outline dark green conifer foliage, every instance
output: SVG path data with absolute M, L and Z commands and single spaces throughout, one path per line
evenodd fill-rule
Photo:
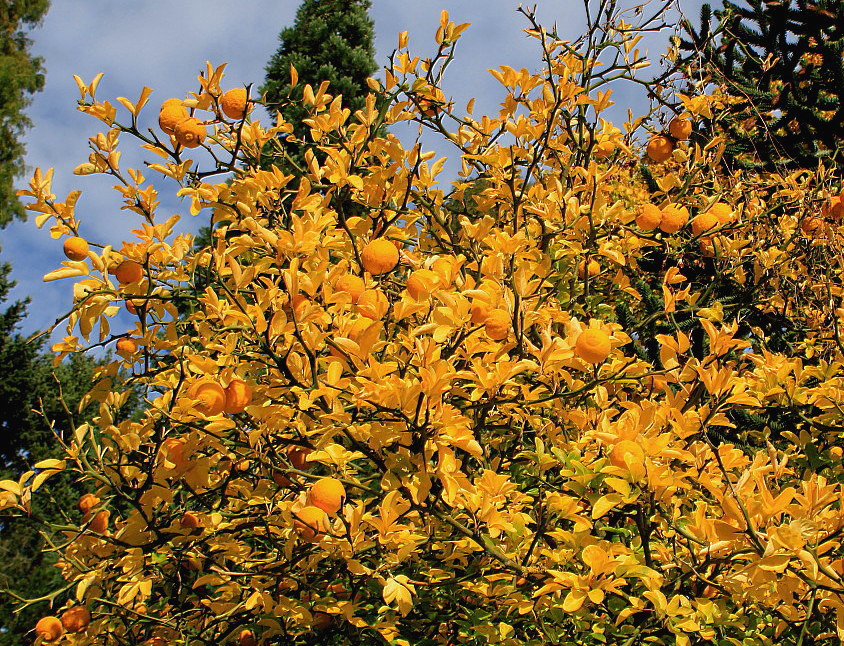
M 844 165 L 844 155 L 838 148 L 844 134 L 844 108 L 841 101 L 844 88 L 844 3 L 839 0 L 745 0 L 739 4 L 725 0 L 722 9 L 712 12 L 709 5 L 703 6 L 697 31 L 688 21 L 683 25 L 687 36 L 680 47 L 690 54 L 685 59 L 687 79 L 703 78 L 724 88 L 737 102 L 715 117 L 713 124 L 727 135 L 726 163 L 737 168 L 755 168 L 767 170 L 786 170 L 798 168 L 815 168 L 820 160 L 838 166 Z M 718 26 L 712 29 L 713 12 Z
M 305 85 L 310 84 L 315 90 L 325 79 L 330 82 L 328 93 L 334 96 L 342 93 L 344 106 L 354 111 L 363 107 L 365 97 L 368 92 L 366 81 L 377 69 L 374 57 L 374 26 L 368 12 L 371 3 L 367 0 L 305 0 L 297 11 L 295 22 L 280 33 L 280 47 L 267 64 L 265 82 L 260 91 L 265 98 L 267 109 L 273 114 L 279 109 L 285 119 L 294 125 L 294 135 L 298 140 L 308 141 L 308 128 L 300 122 L 308 115 L 301 106 L 287 104 L 290 97 L 301 98 Z M 290 65 L 298 72 L 298 83 L 291 88 Z M 300 160 L 294 149 L 289 149 L 287 153 Z

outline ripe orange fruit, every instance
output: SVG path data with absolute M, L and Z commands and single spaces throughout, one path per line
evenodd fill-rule
M 490 315 L 491 309 L 489 304 L 481 300 L 474 300 L 470 306 L 471 322 L 476 325 L 484 324 Z
M 343 274 L 336 282 L 334 287 L 335 291 L 349 293 L 351 296 L 352 303 L 357 303 L 365 288 L 365 283 L 363 279 L 353 274 Z
M 369 319 L 375 320 L 379 320 L 385 315 L 389 308 L 389 303 L 385 295 L 382 291 L 375 289 L 368 289 L 363 292 L 359 298 L 357 304 L 358 312 L 363 316 Z
M 223 388 L 216 382 L 207 378 L 201 379 L 193 384 L 188 391 L 188 395 L 194 402 L 194 406 L 198 411 L 207 416 L 213 416 L 221 414 L 224 411 L 226 402 L 226 394 Z
M 688 119 L 679 117 L 675 117 L 670 121 L 668 126 L 669 134 L 674 138 L 680 140 L 684 140 L 688 139 L 692 131 L 692 122 Z
M 310 505 L 304 507 L 294 514 L 294 529 L 302 540 L 309 542 L 315 540 L 318 535 L 327 531 L 328 525 L 328 518 L 326 513 L 323 509 Z
M 719 226 L 719 221 L 716 215 L 710 212 L 706 212 L 698 215 L 691 221 L 692 231 L 695 236 L 699 236 L 706 232 L 711 230 Z
M 224 411 L 229 414 L 234 414 L 242 412 L 251 401 L 252 397 L 252 389 L 246 382 L 240 379 L 232 379 L 225 389 L 225 402 Z
M 100 503 L 100 499 L 95 495 L 91 493 L 86 493 L 81 496 L 78 502 L 78 507 L 84 514 L 88 514 Z
M 224 93 L 220 100 L 220 106 L 224 114 L 231 119 L 240 120 L 244 118 L 247 112 L 247 92 L 245 88 L 234 88 Z
M 123 285 L 137 283 L 143 279 L 144 275 L 144 271 L 142 265 L 136 261 L 128 260 L 123 260 L 114 270 L 114 274 L 119 283 Z
M 512 320 L 510 314 L 505 310 L 497 309 L 491 311 L 485 321 L 485 334 L 492 340 L 499 341 L 507 338 L 512 325 Z
M 333 515 L 341 508 L 346 496 L 345 490 L 341 482 L 335 478 L 326 477 L 319 480 L 312 485 L 308 493 L 308 500 L 311 505 L 319 508 L 329 514 Z
M 657 163 L 663 162 L 671 157 L 674 149 L 674 142 L 669 138 L 663 135 L 654 135 L 649 141 L 646 148 L 647 156 L 653 161 Z
M 189 529 L 197 529 L 200 525 L 200 521 L 199 517 L 195 514 L 191 512 L 187 511 L 180 517 L 179 523 L 182 528 Z
M 86 630 L 91 620 L 91 615 L 87 608 L 83 606 L 75 606 L 64 611 L 61 616 L 61 623 L 65 631 L 73 634 L 82 632 Z
M 87 258 L 89 253 L 89 245 L 84 239 L 78 236 L 72 236 L 65 240 L 63 247 L 64 254 L 69 260 L 76 261 L 81 261 Z
M 433 290 L 438 286 L 439 280 L 438 274 L 431 270 L 427 269 L 420 269 L 411 273 L 407 280 L 406 288 L 411 297 L 416 300 L 423 300 L 429 298 Z
M 689 213 L 687 207 L 678 207 L 674 205 L 669 205 L 662 210 L 662 219 L 660 224 L 660 228 L 663 232 L 670 233 L 675 233 L 681 230 L 688 221 L 689 217 Z
M 293 467 L 294 468 L 301 471 L 307 470 L 310 465 L 306 458 L 314 451 L 310 448 L 306 447 L 297 446 L 287 450 L 287 457 Z
M 378 238 L 369 242 L 364 248 L 361 253 L 361 262 L 364 269 L 372 275 L 379 275 L 387 273 L 393 270 L 397 265 L 399 261 L 399 251 L 393 243 L 384 238 Z
M 585 259 L 578 264 L 577 269 L 578 277 L 582 279 L 586 278 L 588 272 L 588 277 L 593 277 L 599 274 L 601 270 L 600 264 L 595 259 L 590 259 L 588 263 Z
M 177 124 L 174 129 L 174 135 L 178 143 L 187 148 L 194 148 L 199 146 L 203 141 L 206 135 L 206 127 L 197 119 L 192 117 L 188 117 Z
M 663 217 L 661 209 L 655 205 L 650 203 L 647 203 L 640 206 L 636 221 L 637 226 L 645 231 L 650 231 L 660 226 Z
M 42 637 L 44 641 L 49 642 L 59 641 L 64 632 L 62 624 L 59 618 L 54 616 L 45 616 L 38 620 L 35 627 L 35 632 L 38 637 Z
M 727 224 L 732 222 L 734 216 L 732 207 L 728 204 L 721 202 L 717 202 L 710 207 L 707 212 L 715 215 L 721 225 Z
M 576 341 L 574 350 L 576 355 L 588 363 L 597 364 L 603 362 L 609 355 L 611 351 L 611 345 L 610 338 L 604 330 L 590 328 L 583 331 L 578 337 Z
M 185 439 L 180 437 L 172 437 L 165 439 L 162 443 L 162 449 L 166 458 L 175 465 L 175 468 L 180 469 L 184 468 L 186 465 L 186 460 L 184 456 L 184 447 L 186 443 Z
M 249 629 L 244 629 L 239 632 L 237 646 L 257 646 L 257 641 L 255 637 L 253 632 Z
M 127 358 L 136 354 L 138 350 L 138 346 L 135 340 L 129 337 L 120 337 L 116 343 L 116 353 L 122 357 Z
M 102 534 L 107 531 L 110 513 L 108 510 L 103 510 L 95 514 L 88 527 L 88 529 L 93 532 L 98 534 Z
M 173 135 L 176 125 L 189 117 L 188 111 L 179 99 L 173 98 L 167 100 L 163 103 L 159 113 L 159 125 L 162 131 L 169 135 Z
M 140 308 L 142 308 L 145 303 L 144 299 L 127 299 L 125 302 L 125 306 L 127 311 L 134 315 L 137 315 Z
M 801 230 L 808 235 L 816 234 L 822 230 L 824 226 L 824 221 L 820 218 L 815 216 L 811 216 L 804 219 L 801 224 Z

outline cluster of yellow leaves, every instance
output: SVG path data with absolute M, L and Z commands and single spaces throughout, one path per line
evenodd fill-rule
M 118 133 L 136 134 L 142 100 L 128 106 L 133 124 L 119 125 L 115 108 L 95 98 L 96 82 L 83 88 L 83 110 L 107 123 L 88 171 L 115 174 L 127 209 L 144 217 L 135 241 L 66 263 L 47 278 L 81 277 L 60 353 L 79 351 L 98 327 L 97 343 L 111 341 L 109 319 L 124 302 L 135 307 L 135 351 L 105 367 L 89 397 L 99 403 L 99 417 L 68 442 L 68 466 L 90 480 L 107 523 L 67 531 L 61 570 L 95 618 L 86 634 L 64 637 L 74 644 L 114 643 L 233 643 L 244 629 L 266 642 L 303 640 L 328 626 L 341 644 L 379 637 L 402 644 L 502 643 L 694 643 L 728 637 L 766 644 L 786 631 L 817 624 L 816 636 L 844 635 L 844 563 L 841 464 L 835 459 L 844 390 L 841 345 L 841 234 L 832 210 L 808 234 L 799 224 L 836 196 L 824 176 L 726 177 L 717 170 L 719 142 L 680 143 L 671 160 L 641 176 L 642 154 L 634 139 L 597 117 L 609 104 L 609 92 L 589 94 L 580 81 L 591 62 L 536 29 L 548 62 L 541 74 L 504 68 L 493 72 L 506 92 L 498 117 L 456 116 L 437 92 L 434 63 L 400 53 L 363 110 L 353 115 L 325 87 L 304 89 L 312 138 L 303 170 L 280 158 L 271 168 L 258 165 L 263 144 L 292 130 L 280 117 L 275 127 L 219 121 L 213 142 L 216 164 L 206 175 L 164 142 L 146 140 L 144 146 L 164 159 L 149 169 L 181 184 L 178 193 L 215 225 L 210 246 L 193 250 L 189 237 L 174 235 L 175 218 L 158 222 L 156 192 L 140 171 L 119 169 Z M 447 191 L 438 181 L 444 163 L 417 145 L 407 149 L 386 126 L 411 119 L 433 124 L 461 155 L 463 174 Z M 54 235 L 79 234 L 75 192 L 62 204 L 50 192 L 50 173 L 38 173 L 27 192 L 41 225 L 52 220 Z M 712 230 L 656 232 L 635 225 L 642 205 L 723 213 Z M 339 513 L 310 515 L 309 488 L 325 475 L 342 481 L 347 496 Z M 50 464 L 30 482 L 1 482 L 0 506 L 27 509 L 27 497 L 57 465 Z M 363 249 L 378 238 L 398 248 L 399 264 L 388 271 L 367 272 Z M 609 340 L 609 356 L 587 361 L 575 349 L 584 329 L 601 330 Z M 201 110 L 218 102 L 222 69 L 209 67 L 192 102 Z M 120 285 L 107 272 L 125 258 L 143 266 L 143 279 Z M 138 418 L 118 417 L 131 389 L 141 389 L 145 404 Z M 249 403 L 230 408 L 226 389 L 236 381 L 249 384 Z M 445 19 L 436 40 L 446 49 L 462 30 Z M 709 101 L 681 96 L 685 111 L 703 114 Z M 224 169 L 237 170 L 217 184 L 208 180 Z M 577 125 L 590 114 L 591 136 Z

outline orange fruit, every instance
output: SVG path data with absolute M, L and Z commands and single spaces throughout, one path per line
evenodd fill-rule
M 40 637 L 47 642 L 53 642 L 59 640 L 63 634 L 64 630 L 60 618 L 53 616 L 45 616 L 38 620 L 35 627 L 36 636 Z
M 585 329 L 578 337 L 576 341 L 574 350 L 576 355 L 588 363 L 597 364 L 603 362 L 609 355 L 611 351 L 611 345 L 610 338 L 604 330 L 596 329 Z
M 688 221 L 689 217 L 689 213 L 687 207 L 678 207 L 674 205 L 669 205 L 662 210 L 662 219 L 660 224 L 660 228 L 663 232 L 670 233 L 675 233 L 681 230 Z
M 438 286 L 439 280 L 439 275 L 433 271 L 428 269 L 420 269 L 411 273 L 407 280 L 406 288 L 411 297 L 416 300 L 423 300 L 429 298 L 433 290 Z
M 295 446 L 287 450 L 287 457 L 293 467 L 294 468 L 301 471 L 307 470 L 310 465 L 306 458 L 314 451 L 308 447 Z
M 318 535 L 327 531 L 328 525 L 328 518 L 326 513 L 323 509 L 310 505 L 304 507 L 294 514 L 294 529 L 302 540 L 310 542 L 316 539 Z
M 675 117 L 670 121 L 668 126 L 669 134 L 674 138 L 680 140 L 684 140 L 688 139 L 692 131 L 692 122 L 688 119 L 679 117 Z
M 719 226 L 719 221 L 716 215 L 710 212 L 706 212 L 698 215 L 691 221 L 692 231 L 695 236 L 699 236 Z
M 188 395 L 194 402 L 194 407 L 204 415 L 209 416 L 219 415 L 224 411 L 226 403 L 226 394 L 223 388 L 216 382 L 210 379 L 201 379 L 193 384 L 188 391 Z
M 144 275 L 144 271 L 142 265 L 135 261 L 129 260 L 125 260 L 118 264 L 113 273 L 118 282 L 123 285 L 137 283 L 143 279 Z
M 733 219 L 733 208 L 728 204 L 721 202 L 717 202 L 710 207 L 707 212 L 715 215 L 721 225 L 730 223 Z
M 224 411 L 229 414 L 234 414 L 242 412 L 251 401 L 252 397 L 252 389 L 246 382 L 240 379 L 232 379 L 225 389 L 225 400 Z
M 187 511 L 180 517 L 179 523 L 182 528 L 189 529 L 197 529 L 200 525 L 200 521 L 199 517 L 195 514 L 191 512 Z
M 127 299 L 125 302 L 125 306 L 127 311 L 134 315 L 138 315 L 138 310 L 143 306 L 144 302 L 143 300 L 131 299 Z
M 159 125 L 162 131 L 169 135 L 173 135 L 176 125 L 189 117 L 188 111 L 179 99 L 173 98 L 167 100 L 163 103 L 159 113 Z
M 393 270 L 397 265 L 399 261 L 399 250 L 395 245 L 385 238 L 378 238 L 369 242 L 364 248 L 361 253 L 361 264 L 366 271 L 373 275 L 379 275 L 387 273 Z
M 824 221 L 820 218 L 815 216 L 811 216 L 804 219 L 801 224 L 801 230 L 808 235 L 814 234 L 820 232 L 824 226 Z
M 91 620 L 91 615 L 87 608 L 83 606 L 74 606 L 64 611 L 61 616 L 61 623 L 65 631 L 73 634 L 82 632 L 86 630 Z
M 107 531 L 110 513 L 108 510 L 103 510 L 96 513 L 88 526 L 89 530 L 98 534 L 102 534 Z
M 292 297 L 290 305 L 297 319 L 301 318 L 304 312 L 307 305 L 310 301 L 306 295 L 299 293 Z
M 78 236 L 72 236 L 65 240 L 63 247 L 64 254 L 69 260 L 76 261 L 81 261 L 87 258 L 89 254 L 89 245 L 84 239 Z
M 225 92 L 220 99 L 220 106 L 224 114 L 231 119 L 240 120 L 244 118 L 247 112 L 247 92 L 245 88 L 235 88 Z
M 637 226 L 645 231 L 650 231 L 660 226 L 663 217 L 661 209 L 655 205 L 650 203 L 647 203 L 640 206 L 636 221 Z
M 646 148 L 647 156 L 653 161 L 657 163 L 665 161 L 671 157 L 674 149 L 674 142 L 669 138 L 663 135 L 654 135 L 649 141 Z
M 369 319 L 376 320 L 381 319 L 386 313 L 389 308 L 389 303 L 385 295 L 382 291 L 375 289 L 368 289 L 363 292 L 358 300 L 357 304 L 358 312 L 363 316 Z
M 490 312 L 484 323 L 486 335 L 492 340 L 499 341 L 507 338 L 512 325 L 512 320 L 510 315 L 506 310 L 496 309 Z
M 197 119 L 192 117 L 188 117 L 177 124 L 174 129 L 174 135 L 178 143 L 187 148 L 194 148 L 199 146 L 203 141 L 206 135 L 206 127 Z
M 237 642 L 238 646 L 257 646 L 257 641 L 253 632 L 249 629 L 243 629 L 239 633 Z
M 308 493 L 308 500 L 311 505 L 319 508 L 329 514 L 333 515 L 341 508 L 346 496 L 345 490 L 342 484 L 339 480 L 328 477 L 320 479 L 312 485 Z
M 135 340 L 129 337 L 120 337 L 116 343 L 116 353 L 122 357 L 127 358 L 136 354 L 138 350 L 138 346 Z
M 363 279 L 353 274 L 343 274 L 336 282 L 334 287 L 335 291 L 349 293 L 351 296 L 352 303 L 357 303 L 365 288 L 365 284 Z
M 175 468 L 180 469 L 186 465 L 186 460 L 184 456 L 184 447 L 186 443 L 185 439 L 180 437 L 166 438 L 161 445 L 166 458 L 175 465 Z
M 78 507 L 84 514 L 88 514 L 100 503 L 100 499 L 95 495 L 91 493 L 86 493 L 81 496 L 78 502 Z
M 599 274 L 601 270 L 600 264 L 595 259 L 590 259 L 588 262 L 584 259 L 578 264 L 577 269 L 578 277 L 582 279 L 586 278 L 586 276 L 593 277 Z
M 484 324 L 490 315 L 491 309 L 489 304 L 481 300 L 474 300 L 470 306 L 471 322 L 476 325 Z

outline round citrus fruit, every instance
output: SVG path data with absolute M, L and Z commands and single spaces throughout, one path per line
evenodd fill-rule
M 114 274 L 119 283 L 123 285 L 137 283 L 143 279 L 144 275 L 144 271 L 141 264 L 132 260 L 123 260 L 114 270 Z
M 692 131 L 692 122 L 688 119 L 679 117 L 675 117 L 670 121 L 668 126 L 669 134 L 674 138 L 680 140 L 684 140 L 688 139 Z
M 670 158 L 674 149 L 674 142 L 669 138 L 663 135 L 656 135 L 651 138 L 648 143 L 646 149 L 647 156 L 653 161 L 657 163 L 663 162 Z
M 95 495 L 91 493 L 86 493 L 81 496 L 78 502 L 78 507 L 83 514 L 87 514 L 93 510 L 100 502 L 100 499 Z
M 328 518 L 326 512 L 322 509 L 312 505 L 304 507 L 295 513 L 294 526 L 295 530 L 302 540 L 307 541 L 313 541 L 320 534 L 326 532 L 328 525 Z
M 225 402 L 224 411 L 229 414 L 234 414 L 242 412 L 251 401 L 252 397 L 252 389 L 246 382 L 240 379 L 234 379 L 229 382 L 225 389 Z
M 731 222 L 733 218 L 733 208 L 728 204 L 721 202 L 717 202 L 710 207 L 707 212 L 715 215 L 721 225 L 727 224 Z
M 334 514 L 341 508 L 346 496 L 344 487 L 340 481 L 334 478 L 326 477 L 319 480 L 313 484 L 308 493 L 308 500 L 311 505 L 319 508 L 329 514 Z
M 199 146 L 203 141 L 206 135 L 206 127 L 197 118 L 189 117 L 179 122 L 175 127 L 174 134 L 177 142 L 181 145 L 187 148 L 194 148 Z
M 645 231 L 650 231 L 660 226 L 662 219 L 662 212 L 660 208 L 655 205 L 650 203 L 647 203 L 640 206 L 636 220 L 636 223 L 639 228 Z
M 396 246 L 391 242 L 384 238 L 378 238 L 369 242 L 364 248 L 361 253 L 361 262 L 364 269 L 372 275 L 379 275 L 387 273 L 393 270 L 397 265 L 399 261 L 399 252 Z
M 578 277 L 584 280 L 587 276 L 593 277 L 599 274 L 601 270 L 600 264 L 595 259 L 590 259 L 588 262 L 584 259 L 578 264 L 577 269 Z
M 365 290 L 365 284 L 363 279 L 353 274 L 344 274 L 335 282 L 335 291 L 342 292 L 350 294 L 352 303 L 357 303 L 359 298 Z
M 471 322 L 475 325 L 480 325 L 485 323 L 489 316 L 491 311 L 490 305 L 484 301 L 480 300 L 474 300 L 470 306 Z
M 220 106 L 224 114 L 231 119 L 238 120 L 243 119 L 247 112 L 247 92 L 245 88 L 234 88 L 224 93 L 220 100 Z
M 575 344 L 575 354 L 588 363 L 597 364 L 603 362 L 609 355 L 611 351 L 611 344 L 609 336 L 603 330 L 590 328 L 583 331 L 578 337 Z
M 73 634 L 82 632 L 86 630 L 91 620 L 91 615 L 87 608 L 83 606 L 74 606 L 64 611 L 61 616 L 61 623 L 65 631 Z
M 411 297 L 416 300 L 423 300 L 428 298 L 433 290 L 437 287 L 439 280 L 439 275 L 433 271 L 428 269 L 420 269 L 411 273 L 407 280 L 406 288 Z
M 253 632 L 249 629 L 242 629 L 239 634 L 237 642 L 238 646 L 257 646 L 257 641 L 255 637 Z
M 84 239 L 78 236 L 72 236 L 65 240 L 63 247 L 64 254 L 69 260 L 76 261 L 81 261 L 88 257 L 89 253 L 89 245 Z
M 189 390 L 188 395 L 194 402 L 194 407 L 205 416 L 212 416 L 219 415 L 224 411 L 226 402 L 226 394 L 223 388 L 216 382 L 210 379 L 201 379 L 193 384 Z
M 173 135 L 176 125 L 189 117 L 189 115 L 181 100 L 173 98 L 164 102 L 160 110 L 158 119 L 161 130 L 169 135 Z
M 120 337 L 115 344 L 117 354 L 125 358 L 131 357 L 136 354 L 138 350 L 138 346 L 135 340 L 129 337 Z
M 375 289 L 368 289 L 363 292 L 358 300 L 357 304 L 358 312 L 363 316 L 372 320 L 379 320 L 384 316 L 389 308 L 389 303 L 386 296 L 382 291 Z
M 699 236 L 719 226 L 719 221 L 716 215 L 710 212 L 700 214 L 691 221 L 692 231 L 695 236 Z
M 102 534 L 107 531 L 110 513 L 108 510 L 103 510 L 95 514 L 88 527 L 93 533 Z
M 293 467 L 294 468 L 301 471 L 307 470 L 310 465 L 306 458 L 314 451 L 308 447 L 295 446 L 287 450 L 287 457 Z
M 678 207 L 674 205 L 669 205 L 662 210 L 662 219 L 660 224 L 660 228 L 663 232 L 670 233 L 675 233 L 681 230 L 689 220 L 689 213 L 687 207 Z
M 506 339 L 511 328 L 512 322 L 510 314 L 505 310 L 497 309 L 490 312 L 484 323 L 486 335 L 492 340 L 498 341 Z
M 64 632 L 60 618 L 53 616 L 45 616 L 38 620 L 35 627 L 36 636 L 41 637 L 44 641 L 49 642 L 59 641 Z
M 185 468 L 186 462 L 184 455 L 184 447 L 186 443 L 185 439 L 180 437 L 172 437 L 165 439 L 162 443 L 162 447 L 165 457 L 174 464 L 177 469 Z
M 197 515 L 190 511 L 186 511 L 180 518 L 179 523 L 182 528 L 189 529 L 195 529 L 199 527 L 200 521 Z

